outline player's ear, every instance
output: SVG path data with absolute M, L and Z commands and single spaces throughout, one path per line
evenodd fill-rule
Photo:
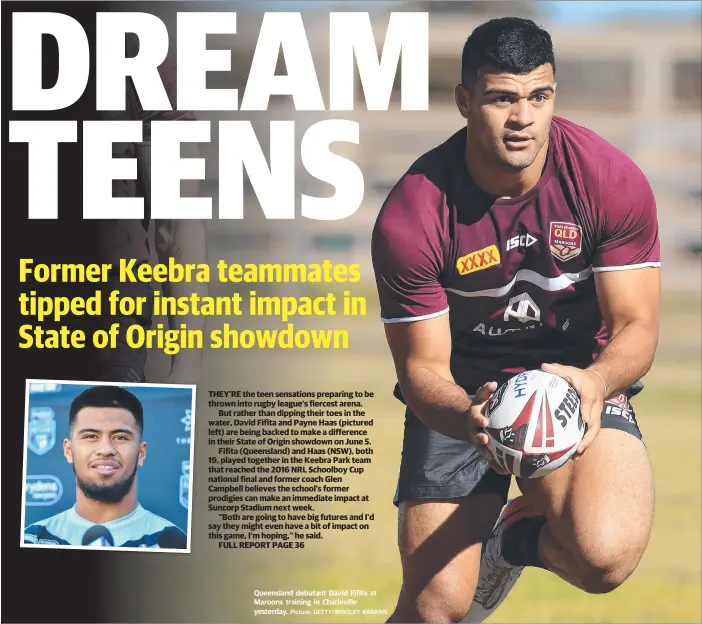
M 71 439 L 64 439 L 63 444 L 63 449 L 64 455 L 66 459 L 69 464 L 73 464 L 72 450 Z
M 467 119 L 469 114 L 471 93 L 463 84 L 459 83 L 454 86 L 454 95 L 456 104 L 460 113 L 463 118 Z
M 140 444 L 138 456 L 138 460 L 137 462 L 138 466 L 142 466 L 146 458 L 147 443 L 145 442 L 141 442 Z

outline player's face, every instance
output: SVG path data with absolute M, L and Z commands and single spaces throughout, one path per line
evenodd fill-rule
M 546 63 L 527 74 L 494 73 L 484 72 L 478 77 L 470 91 L 459 84 L 456 91 L 456 100 L 462 115 L 467 119 L 470 139 L 486 157 L 512 170 L 521 170 L 529 167 L 546 144 L 554 108 L 556 86 L 552 66 Z
M 146 444 L 141 441 L 141 435 L 137 424 L 131 412 L 122 408 L 102 407 L 85 407 L 77 414 L 70 438 L 64 442 L 64 450 L 66 458 L 73 466 L 78 485 L 87 497 L 102 502 L 120 502 L 132 488 L 138 466 L 142 466 L 146 453 Z

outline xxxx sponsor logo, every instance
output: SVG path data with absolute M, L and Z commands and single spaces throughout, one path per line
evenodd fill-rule
M 500 252 L 495 244 L 461 257 L 457 260 L 457 268 L 460 275 L 465 275 L 473 272 L 482 270 L 500 264 Z

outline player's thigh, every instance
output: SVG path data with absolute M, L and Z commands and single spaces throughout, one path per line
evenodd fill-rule
M 569 462 L 562 468 L 538 480 L 520 480 L 519 485 L 523 492 L 528 494 L 549 518 L 549 527 L 559 544 L 595 567 L 611 567 L 622 566 L 633 569 L 641 558 L 648 542 L 653 521 L 654 503 L 654 481 L 652 467 L 644 444 L 639 438 L 624 430 L 604 427 L 583 455 L 576 461 Z
M 414 500 L 402 502 L 399 509 L 399 546 L 403 569 L 403 598 L 415 604 L 421 612 L 431 602 L 452 603 L 458 611 L 469 609 L 478 579 L 482 542 L 489 536 L 503 505 L 503 499 L 498 494 L 480 494 L 457 499 L 425 500 Z

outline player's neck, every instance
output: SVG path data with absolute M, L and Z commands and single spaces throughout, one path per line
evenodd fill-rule
M 501 165 L 488 159 L 473 146 L 469 141 L 466 146 L 466 165 L 469 173 L 477 186 L 487 193 L 496 197 L 509 199 L 518 197 L 526 193 L 538 184 L 544 170 L 548 153 L 548 141 L 546 141 L 533 163 L 528 167 L 519 171 L 512 171 Z
M 122 500 L 117 503 L 104 503 L 87 498 L 78 487 L 76 491 L 76 513 L 82 518 L 90 522 L 98 524 L 102 524 L 113 521 L 126 516 L 133 512 L 138 507 L 138 502 L 136 492 L 136 487 L 133 487 L 127 495 Z

